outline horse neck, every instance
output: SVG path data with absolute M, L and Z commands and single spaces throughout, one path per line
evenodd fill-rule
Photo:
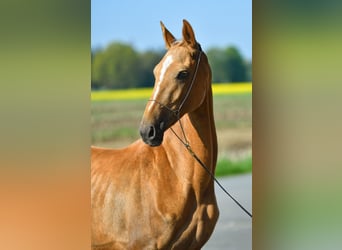
M 185 115 L 181 119 L 181 123 L 183 127 L 185 135 L 193 151 L 198 157 L 209 169 L 214 174 L 217 157 L 217 139 L 213 113 L 213 104 L 211 87 L 209 87 L 205 99 L 201 105 L 194 111 Z M 178 174 L 184 177 L 195 185 L 200 185 L 199 189 L 205 188 L 212 179 L 203 168 L 190 153 L 186 152 L 187 150 L 185 147 L 181 146 L 179 141 L 175 140 L 175 136 L 171 133 L 169 133 L 169 138 L 172 137 L 169 141 L 173 146 L 174 150 L 177 151 L 182 158 L 181 163 L 176 166 Z M 182 138 L 183 133 L 178 122 L 173 127 L 174 131 Z
M 188 114 L 189 119 L 188 120 L 191 126 L 188 126 L 190 138 L 188 138 L 190 145 L 193 149 L 196 154 L 200 157 L 201 153 L 203 158 L 200 158 L 206 165 L 212 173 L 214 173 L 217 159 L 217 138 L 213 112 L 213 100 L 211 86 L 208 89 L 206 97 L 204 101 L 200 107 L 193 112 Z M 196 145 L 200 145 L 200 147 L 197 147 L 197 153 L 196 150 Z

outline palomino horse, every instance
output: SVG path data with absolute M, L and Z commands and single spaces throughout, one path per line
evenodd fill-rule
M 186 142 L 199 159 L 214 173 L 217 157 L 217 140 L 214 121 L 211 82 L 211 70 L 206 56 L 197 42 L 192 28 L 187 21 L 183 19 L 182 40 L 177 42 L 173 35 L 161 24 L 164 39 L 168 51 L 154 70 L 155 84 L 151 99 L 147 103 L 140 126 L 140 132 L 142 139 L 135 142 L 126 148 L 117 150 L 92 147 L 91 194 L 92 218 L 92 249 L 201 249 L 213 232 L 219 213 L 215 195 L 213 180 L 182 143 Z

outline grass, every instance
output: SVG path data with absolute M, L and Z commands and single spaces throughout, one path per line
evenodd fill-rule
M 250 172 L 252 171 L 252 157 L 250 156 L 248 157 L 240 160 L 234 161 L 225 157 L 218 160 L 216 167 L 215 176 L 223 176 L 232 175 Z
M 109 141 L 112 139 L 125 139 L 129 138 L 132 139 L 132 142 L 135 138 L 137 133 L 137 129 L 133 128 L 129 128 L 123 127 L 124 128 L 119 128 L 112 130 L 99 130 L 92 133 L 92 141 L 97 142 L 104 142 Z
M 126 100 L 104 101 L 99 102 L 93 101 L 91 105 L 91 117 L 92 143 L 95 144 L 100 145 L 104 142 L 119 141 L 124 139 L 134 141 L 139 137 L 138 127 L 146 104 L 146 100 L 137 99 L 139 100 Z

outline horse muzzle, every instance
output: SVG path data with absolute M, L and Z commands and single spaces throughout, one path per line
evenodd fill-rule
M 165 129 L 165 123 L 163 122 L 159 122 L 161 123 L 153 124 L 143 124 L 143 122 L 140 126 L 140 134 L 142 139 L 147 145 L 152 146 L 158 146 L 163 142 L 163 138 Z

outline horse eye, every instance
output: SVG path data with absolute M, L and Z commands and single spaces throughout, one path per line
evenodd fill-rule
M 184 80 L 188 77 L 189 73 L 188 71 L 184 70 L 182 71 L 180 71 L 177 76 L 177 79 L 180 80 Z

